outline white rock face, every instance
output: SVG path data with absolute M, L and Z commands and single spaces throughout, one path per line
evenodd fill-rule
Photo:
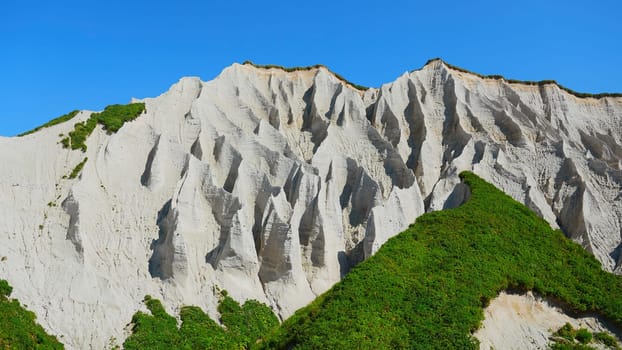
M 401 231 L 427 210 L 450 208 L 461 204 L 468 194 L 456 175 L 470 169 L 525 204 L 591 251 L 607 270 L 620 272 L 622 160 L 622 98 L 577 98 L 554 85 L 530 86 L 480 78 L 434 61 L 423 68 L 403 75 L 394 82 L 365 92 L 358 91 L 323 68 L 292 72 L 234 64 L 210 83 L 186 77 L 161 96 L 144 100 L 147 112 L 111 136 L 98 127 L 90 137 L 86 154 L 61 148 L 59 134 L 71 131 L 74 120 L 21 138 L 0 138 L 0 258 L 0 276 L 14 285 L 14 295 L 35 312 L 44 327 L 72 349 L 99 348 L 124 341 L 124 329 L 146 293 L 160 299 L 173 314 L 183 305 L 199 305 L 215 318 L 218 287 L 240 301 L 251 298 L 269 304 L 283 319 L 337 282 L 354 265 L 374 253 L 387 239 Z M 63 179 L 86 155 L 89 159 L 78 179 Z M 86 120 L 91 112 L 82 111 L 75 119 Z
M 485 318 L 480 329 L 473 336 L 479 340 L 481 350 L 500 349 L 514 350 L 537 349 L 545 350 L 550 348 L 552 334 L 558 330 L 567 323 L 571 324 L 575 329 L 585 328 L 592 332 L 606 332 L 613 336 L 612 330 L 608 329 L 605 323 L 599 319 L 591 316 L 579 317 L 571 317 L 558 307 L 539 297 L 535 296 L 530 292 L 523 295 L 502 293 L 498 297 L 492 300 L 490 304 L 485 310 Z M 589 345 L 599 348 L 596 343 Z

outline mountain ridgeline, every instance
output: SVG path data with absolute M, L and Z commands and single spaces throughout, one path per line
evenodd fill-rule
M 424 270 L 405 270 L 388 277 L 405 279 L 402 286 L 428 288 L 437 302 L 452 302 L 457 316 L 434 313 L 439 327 L 434 333 L 423 317 L 439 306 L 419 295 L 414 314 L 396 309 L 395 299 L 414 306 L 414 295 L 385 293 L 382 312 L 395 313 L 384 319 L 372 305 L 352 332 L 365 346 L 396 347 L 423 340 L 426 334 L 454 333 L 455 344 L 472 345 L 469 335 L 481 318 L 481 306 L 501 289 L 513 287 L 529 289 L 563 300 L 577 310 L 592 310 L 616 321 L 617 293 L 604 302 L 598 289 L 618 277 L 593 273 L 574 276 L 577 266 L 591 266 L 615 273 L 622 272 L 622 97 L 615 94 L 582 95 L 551 82 L 522 82 L 472 73 L 435 59 L 379 88 L 363 88 L 321 66 L 286 69 L 282 67 L 235 63 L 210 82 L 185 77 L 158 97 L 133 100 L 129 105 L 112 105 L 100 112 L 73 111 L 18 137 L 0 139 L 0 273 L 13 287 L 13 295 L 37 315 L 37 322 L 71 349 L 119 347 L 127 337 L 126 324 L 134 317 L 137 333 L 163 321 L 173 341 L 206 327 L 241 346 L 312 347 L 320 337 L 336 347 L 339 339 L 309 334 L 322 334 L 318 329 L 338 329 L 339 313 L 324 315 L 321 310 L 337 308 L 329 301 L 367 269 L 391 269 L 371 262 L 387 258 L 375 255 L 387 241 L 397 261 L 386 261 L 388 267 L 403 262 Z M 504 250 L 500 223 L 513 222 L 512 217 L 484 217 L 479 236 L 449 220 L 463 236 L 446 233 L 460 248 L 441 240 L 418 224 L 465 212 L 471 203 L 457 209 L 469 196 L 469 174 L 463 182 L 457 174 L 468 170 L 523 204 L 542 219 L 524 218 L 537 231 L 550 224 L 559 243 L 565 235 L 593 256 L 582 265 L 565 265 L 560 254 L 556 265 L 526 266 L 540 252 L 539 247 L 497 257 L 486 246 Z M 260 318 L 261 342 L 250 344 L 257 332 L 229 334 L 206 320 L 221 320 L 222 300 L 237 302 L 243 315 L 248 301 L 269 307 L 284 325 L 272 334 L 269 319 Z M 454 249 L 461 254 L 482 248 L 481 275 L 468 275 L 469 286 L 460 286 L 476 262 L 447 255 Z M 561 277 L 543 278 L 543 270 L 552 269 L 572 285 L 561 284 Z M 575 245 L 559 244 L 559 254 L 575 253 Z M 164 315 L 189 320 L 183 330 Z M 403 323 L 417 322 L 423 326 L 406 333 Z M 362 329 L 387 329 L 366 339 Z M 389 240 L 404 229 L 405 243 Z M 582 292 L 583 284 L 595 287 L 594 293 Z M 381 295 L 366 302 L 383 301 Z M 443 255 L 436 244 L 446 245 Z M 453 294 L 434 295 L 451 289 Z M 435 288 L 441 282 L 450 287 Z

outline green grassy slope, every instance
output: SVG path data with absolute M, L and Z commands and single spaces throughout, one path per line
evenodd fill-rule
M 553 231 L 548 224 L 527 208 L 471 173 L 463 173 L 462 177 L 472 190 L 471 200 L 459 208 L 425 214 L 406 231 L 391 239 L 372 257 L 355 268 L 339 283 L 308 306 L 300 310 L 257 346 L 266 349 L 477 349 L 477 342 L 471 335 L 483 319 L 483 307 L 501 291 L 510 288 L 532 290 L 566 304 L 570 310 L 577 312 L 591 311 L 599 313 L 618 325 L 622 325 L 622 281 L 620 277 L 603 271 L 596 259 L 578 245 L 565 238 L 560 231 Z
M 126 105 L 115 104 L 107 106 L 102 112 L 96 113 L 92 113 L 88 121 L 74 124 L 74 130 L 69 133 L 69 137 L 65 137 L 61 141 L 65 148 L 79 149 L 86 148 L 83 145 L 98 123 L 103 125 L 104 129 L 111 133 L 115 133 L 122 127 L 125 122 L 135 119 L 145 111 L 145 103 L 131 103 Z M 19 137 L 25 136 L 46 128 L 66 122 L 74 118 L 79 113 L 78 109 L 51 120 L 44 124 L 33 129 L 17 135 Z
M 63 349 L 63 345 L 58 342 L 56 338 L 47 334 L 42 327 L 35 322 L 35 314 L 23 308 L 17 300 L 9 298 L 13 288 L 4 280 L 0 280 L 0 349 Z
M 18 135 L 16 136 L 20 137 L 28 135 L 36 132 L 42 129 L 63 123 L 72 119 L 80 112 L 77 109 L 66 114 L 51 120 L 48 122 L 31 130 L 25 132 Z

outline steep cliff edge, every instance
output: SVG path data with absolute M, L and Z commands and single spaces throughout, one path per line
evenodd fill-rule
M 14 285 L 14 295 L 36 312 L 42 325 L 70 348 L 100 347 L 125 337 L 123 329 L 147 293 L 161 300 L 169 312 L 176 313 L 182 305 L 198 305 L 215 317 L 218 288 L 227 289 L 235 300 L 256 299 L 269 304 L 283 319 L 340 280 L 350 267 L 373 254 L 386 240 L 401 231 L 426 211 L 454 207 L 463 202 L 469 192 L 459 181 L 458 172 L 470 169 L 529 207 L 595 255 L 606 270 L 619 272 L 622 212 L 622 98 L 603 96 L 596 98 L 576 96 L 554 84 L 533 85 L 479 77 L 434 59 L 420 70 L 407 73 L 378 89 L 359 90 L 321 66 L 293 71 L 234 64 L 209 83 L 185 77 L 160 97 L 144 99 L 146 112 L 111 135 L 98 125 L 86 141 L 86 151 L 64 149 L 60 140 L 74 128 L 74 119 L 18 138 L 0 138 L 0 222 L 0 276 Z M 85 157 L 89 157 L 77 179 L 66 178 Z M 75 121 L 88 121 L 91 111 L 77 112 Z

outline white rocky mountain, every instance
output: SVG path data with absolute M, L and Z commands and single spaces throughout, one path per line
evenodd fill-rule
M 92 112 L 82 111 L 72 120 L 23 137 L 0 138 L 0 277 L 14 285 L 14 295 L 36 313 L 41 324 L 71 349 L 102 348 L 123 341 L 132 316 L 147 293 L 161 300 L 172 314 L 182 305 L 199 305 L 215 318 L 218 289 L 226 289 L 236 300 L 255 299 L 268 304 L 284 319 L 338 281 L 351 267 L 375 252 L 387 239 L 403 230 L 424 212 L 457 206 L 469 195 L 457 176 L 460 171 L 471 170 L 525 204 L 595 255 L 607 271 L 622 272 L 620 253 L 622 226 L 622 97 L 580 97 L 554 84 L 527 84 L 479 76 L 433 60 L 419 70 L 407 73 L 378 89 L 359 90 L 322 66 L 291 71 L 235 63 L 210 82 L 185 77 L 159 97 L 144 99 L 146 112 L 111 135 L 98 126 L 87 141 L 87 152 L 62 148 L 59 135 L 71 131 L 75 122 L 86 120 Z M 66 178 L 86 156 L 88 160 L 77 179 Z

